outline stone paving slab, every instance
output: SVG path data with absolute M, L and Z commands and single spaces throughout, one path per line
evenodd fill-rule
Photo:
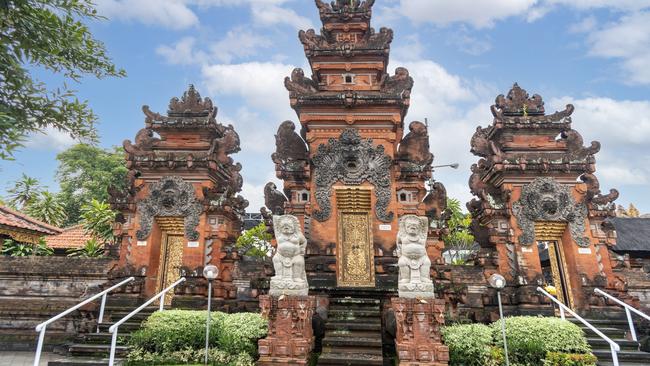
M 0 353 L 0 366 L 33 366 L 35 352 L 23 352 L 5 351 Z M 47 366 L 47 363 L 54 358 L 55 355 L 51 353 L 42 353 L 39 366 Z

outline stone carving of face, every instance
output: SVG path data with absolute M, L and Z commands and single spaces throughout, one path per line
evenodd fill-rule
M 288 221 L 286 221 L 281 224 L 281 229 L 280 227 L 281 232 L 285 235 L 291 235 L 295 233 L 295 230 L 292 222 Z
M 409 236 L 417 236 L 420 230 L 420 223 L 415 220 L 412 219 L 407 221 L 405 227 L 406 227 L 406 231 Z

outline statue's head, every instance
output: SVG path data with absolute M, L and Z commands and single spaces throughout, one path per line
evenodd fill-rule
M 298 220 L 295 216 L 289 215 L 276 216 L 273 217 L 274 229 L 277 235 L 279 234 L 285 236 L 292 235 L 299 231 L 299 224 Z
M 421 217 L 414 215 L 405 215 L 400 220 L 400 231 L 404 232 L 410 236 L 418 236 L 427 232 L 428 218 L 426 217 Z

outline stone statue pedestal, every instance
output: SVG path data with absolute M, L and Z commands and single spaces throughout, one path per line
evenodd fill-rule
M 268 319 L 269 325 L 268 336 L 257 343 L 260 356 L 257 365 L 263 366 L 282 365 L 304 365 L 308 363 L 315 339 L 312 326 L 312 317 L 316 308 L 316 296 L 276 296 L 262 295 L 259 299 L 262 316 Z
M 412 283 L 398 284 L 398 293 L 400 298 L 421 299 L 433 299 L 435 296 L 433 283 L 417 282 L 410 282 Z
M 291 279 L 281 279 L 271 278 L 270 285 L 269 296 L 279 297 L 283 295 L 288 296 L 300 296 L 305 297 L 308 295 L 309 287 L 306 281 L 300 283 L 295 281 Z
M 391 298 L 391 307 L 394 312 L 396 321 L 396 347 L 400 366 L 443 366 L 448 365 L 449 357 L 448 347 L 442 344 L 440 329 L 444 324 L 445 301 L 440 299 Z

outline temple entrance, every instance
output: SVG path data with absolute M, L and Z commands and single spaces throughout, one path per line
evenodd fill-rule
M 337 257 L 337 285 L 341 287 L 375 287 L 374 253 L 372 235 L 372 223 L 370 213 L 370 189 L 365 189 L 353 188 L 349 189 L 336 189 L 337 205 L 339 211 Z
M 556 290 L 556 296 L 559 301 L 571 308 L 574 308 L 573 299 L 571 292 L 568 275 L 565 257 L 560 241 L 538 241 L 537 243 L 542 273 L 544 280 L 544 286 L 553 286 Z
M 180 278 L 180 269 L 182 265 L 183 253 L 183 249 L 185 240 L 183 235 L 175 235 L 163 233 L 163 239 L 161 247 L 160 258 L 158 273 L 158 278 L 157 291 L 159 292 L 172 284 Z M 165 305 L 170 305 L 173 297 L 173 291 L 169 291 L 165 296 L 164 301 Z

